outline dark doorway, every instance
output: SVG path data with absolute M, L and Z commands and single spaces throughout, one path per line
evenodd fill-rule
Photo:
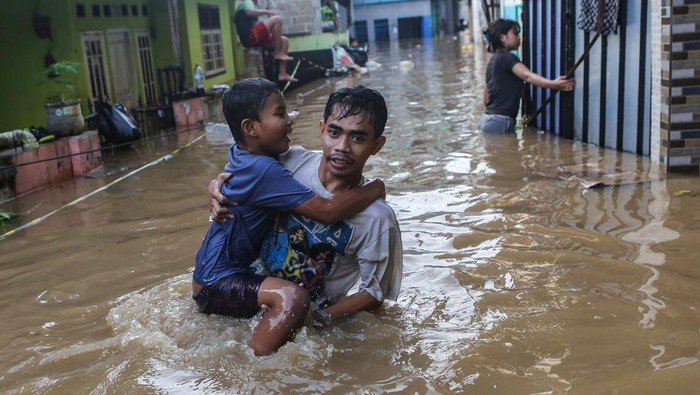
M 354 24 L 354 30 L 355 38 L 361 43 L 365 43 L 369 41 L 368 38 L 368 30 L 367 21 L 355 21 Z
M 389 41 L 390 37 L 389 24 L 388 19 L 377 19 L 379 20 L 374 20 L 375 38 L 376 41 Z
M 422 17 L 411 17 L 407 18 L 398 18 L 398 39 L 405 39 L 420 38 L 423 36 L 422 27 Z

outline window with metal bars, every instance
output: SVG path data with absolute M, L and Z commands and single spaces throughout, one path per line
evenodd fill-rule
M 156 91 L 152 56 L 150 35 L 146 32 L 137 33 L 137 37 L 139 56 L 144 93 L 147 105 L 152 105 L 156 100 Z
M 221 31 L 220 22 L 219 7 L 214 5 L 204 5 L 200 4 L 198 7 L 198 12 L 200 27 L 200 33 L 202 44 L 203 61 L 202 63 L 206 77 L 220 74 L 226 71 L 224 58 L 223 39 Z

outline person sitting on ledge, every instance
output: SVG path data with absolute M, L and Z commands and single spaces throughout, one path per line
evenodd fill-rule
M 236 30 L 242 43 L 245 47 L 253 47 L 258 46 L 272 48 L 274 51 L 274 56 L 275 60 L 280 62 L 279 66 L 278 81 L 298 81 L 287 73 L 287 62 L 294 59 L 288 55 L 288 38 L 282 35 L 282 20 L 277 11 L 271 10 L 259 9 L 255 8 L 255 0 L 244 0 L 239 3 L 236 10 L 235 19 Z M 268 16 L 270 17 L 258 22 L 258 16 Z

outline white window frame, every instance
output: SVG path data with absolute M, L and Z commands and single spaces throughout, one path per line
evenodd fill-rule
M 135 29 L 135 35 L 137 43 L 137 48 L 139 55 L 139 66 L 144 98 L 144 105 L 147 106 L 158 100 L 158 94 L 156 88 L 152 50 L 152 45 L 149 29 Z
M 205 28 L 200 27 L 200 35 L 202 47 L 202 67 L 206 76 L 208 77 L 220 74 L 227 72 L 226 71 L 222 31 L 220 25 L 221 12 L 219 7 L 215 5 L 200 4 L 200 6 L 210 8 L 215 8 L 219 19 L 217 23 L 220 26 L 205 26 Z
M 111 97 L 109 74 L 107 71 L 106 47 L 103 32 L 97 31 L 81 32 L 82 53 L 83 53 L 85 77 L 88 84 L 88 92 L 91 103 L 98 99 L 109 101 Z M 100 53 L 88 53 L 87 48 L 95 49 L 94 45 Z M 99 97 L 100 89 L 96 89 L 101 85 L 103 97 Z
M 221 30 L 219 29 L 209 29 L 205 30 L 201 30 L 202 47 L 203 57 L 203 67 L 206 76 L 217 75 L 226 71 Z

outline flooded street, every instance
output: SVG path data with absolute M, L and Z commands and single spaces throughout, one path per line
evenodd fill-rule
M 694 247 L 700 240 L 700 189 L 696 175 L 665 175 L 646 158 L 561 139 L 530 129 L 508 136 L 481 136 L 475 129 L 481 114 L 485 56 L 465 39 L 447 38 L 434 41 L 408 41 L 372 47 L 371 56 L 383 66 L 363 76 L 322 79 L 287 93 L 288 107 L 299 109 L 292 142 L 313 149 L 320 148 L 318 125 L 327 96 L 338 87 L 362 83 L 383 93 L 388 103 L 387 144 L 366 166 L 366 175 L 385 179 L 388 197 L 402 227 L 405 263 L 402 293 L 397 303 L 387 303 L 379 314 L 364 313 L 322 330 L 308 326 L 274 356 L 256 358 L 246 344 L 255 322 L 199 314 L 189 292 L 194 256 L 208 227 L 207 183 L 224 168 L 230 136 L 213 127 L 165 136 L 121 151 L 103 153 L 106 175 L 67 182 L 0 205 L 0 209 L 23 214 L 0 230 L 0 235 L 60 208 L 101 187 L 115 184 L 0 242 L 0 392 L 8 394 L 212 394 L 262 393 L 557 394 L 694 394 L 700 384 L 700 268 Z M 585 189 L 580 180 L 595 176 L 593 168 L 607 171 L 636 170 L 649 181 Z M 413 69 L 401 71 L 399 61 L 412 61 Z

